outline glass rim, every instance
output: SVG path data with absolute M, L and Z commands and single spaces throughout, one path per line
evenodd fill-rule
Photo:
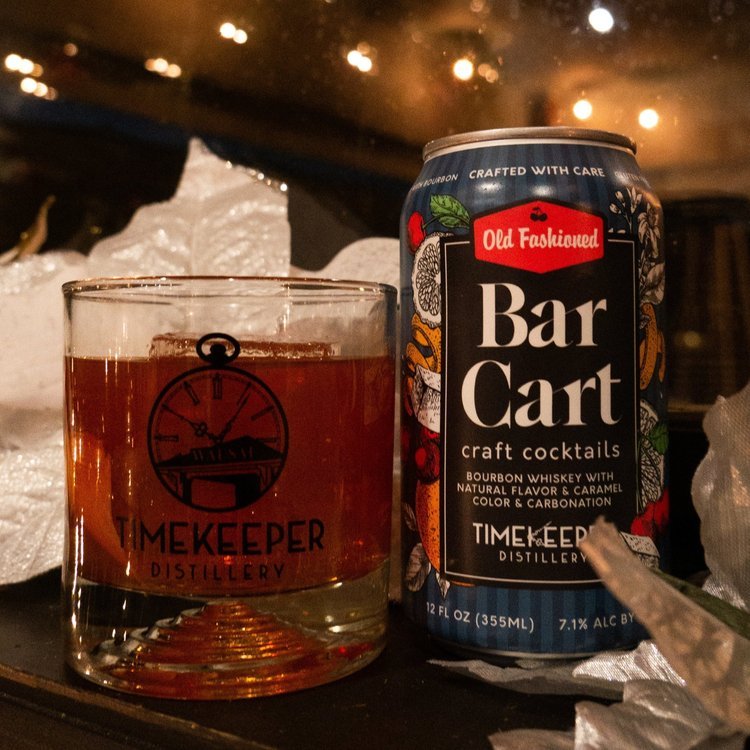
M 190 293 L 190 285 L 198 286 L 221 283 L 224 295 L 239 294 L 254 287 L 267 291 L 273 288 L 284 289 L 290 292 L 310 292 L 321 295 L 343 293 L 343 298 L 360 294 L 376 296 L 397 296 L 397 289 L 392 285 L 381 282 L 308 276 L 293 276 L 169 275 L 144 275 L 140 276 L 111 276 L 93 277 L 67 281 L 61 285 L 64 297 L 94 296 L 98 293 L 116 292 L 129 290 L 146 293 L 172 290 L 177 293 L 183 288 L 186 296 L 198 296 Z

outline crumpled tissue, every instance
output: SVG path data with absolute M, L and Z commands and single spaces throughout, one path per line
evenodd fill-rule
M 704 586 L 706 591 L 725 600 L 746 611 L 750 611 L 750 384 L 732 398 L 719 398 L 702 423 L 709 442 L 709 448 L 706 456 L 693 477 L 692 496 L 695 509 L 701 519 L 701 540 L 704 547 L 704 555 L 710 574 Z
M 221 160 L 199 140 L 192 140 L 176 192 L 169 201 L 141 206 L 123 232 L 100 241 L 87 256 L 61 249 L 27 257 L 0 268 L 0 518 L 0 585 L 21 582 L 60 565 L 63 551 L 65 490 L 62 426 L 63 326 L 61 284 L 70 280 L 104 276 L 169 275 L 253 275 L 258 276 L 315 275 L 396 284 L 398 279 L 398 241 L 390 238 L 364 239 L 344 248 L 325 269 L 314 274 L 291 266 L 291 233 L 287 212 L 287 186 L 256 170 Z
M 600 520 L 581 545 L 593 567 L 613 594 L 629 607 L 652 636 L 630 652 L 607 652 L 578 663 L 518 661 L 516 667 L 498 667 L 480 661 L 438 662 L 446 667 L 503 687 L 529 693 L 562 693 L 622 700 L 609 705 L 585 700 L 577 704 L 574 731 L 553 732 L 531 728 L 500 732 L 489 738 L 494 749 L 511 750 L 530 747 L 553 750 L 624 748 L 700 748 L 704 750 L 740 750 L 750 734 L 750 641 L 645 566 L 629 550 L 614 526 Z M 692 481 L 693 502 L 701 521 L 701 537 L 710 574 L 702 591 L 737 607 L 743 617 L 750 600 L 750 384 L 737 395 L 718 399 L 703 421 L 710 446 Z

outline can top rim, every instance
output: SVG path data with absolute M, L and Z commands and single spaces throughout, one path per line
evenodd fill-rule
M 481 130 L 447 136 L 430 141 L 424 146 L 423 157 L 425 161 L 440 151 L 466 145 L 511 140 L 519 141 L 550 140 L 572 140 L 604 143 L 624 148 L 636 154 L 636 142 L 628 136 L 608 131 L 569 127 L 527 127 L 525 128 L 504 128 Z

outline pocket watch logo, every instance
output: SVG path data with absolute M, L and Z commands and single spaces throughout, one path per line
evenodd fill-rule
M 229 365 L 239 356 L 241 346 L 237 340 L 225 333 L 209 333 L 200 338 L 196 345 L 197 355 L 208 364 L 187 371 L 171 380 L 162 390 L 152 407 L 148 427 L 149 454 L 154 469 L 164 487 L 180 502 L 194 509 L 212 512 L 237 511 L 261 499 L 279 477 L 286 459 L 288 443 L 287 421 L 280 402 L 264 382 L 246 371 Z

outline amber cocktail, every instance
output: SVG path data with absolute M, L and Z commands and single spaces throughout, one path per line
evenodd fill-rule
M 96 682 L 127 691 L 181 698 L 220 698 L 259 695 L 307 687 L 344 676 L 372 660 L 384 648 L 392 492 L 395 294 L 390 288 L 369 284 L 288 279 L 177 279 L 101 280 L 66 285 L 66 440 L 69 528 L 65 574 L 68 657 L 72 667 Z

